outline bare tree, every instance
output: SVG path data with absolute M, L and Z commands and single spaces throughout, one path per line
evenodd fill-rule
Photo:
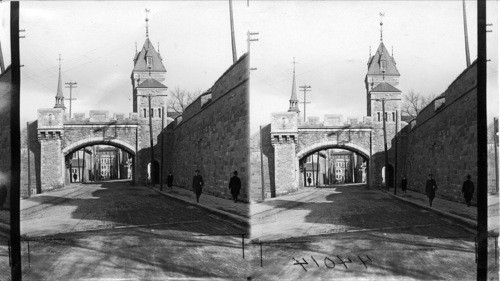
M 196 90 L 191 92 L 177 87 L 172 91 L 170 91 L 169 101 L 168 106 L 168 110 L 171 112 L 175 112 L 179 114 L 180 114 L 184 111 L 186 107 L 192 103 L 197 98 L 202 94 L 202 90 Z
M 413 119 L 417 117 L 418 113 L 438 96 L 437 94 L 433 94 L 426 96 L 419 93 L 415 93 L 412 89 L 407 94 L 403 95 L 402 114 L 403 115 L 409 116 Z

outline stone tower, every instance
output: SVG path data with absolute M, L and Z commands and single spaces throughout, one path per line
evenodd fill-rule
M 59 54 L 59 69 L 58 84 L 57 93 L 55 98 L 56 100 L 54 108 L 60 108 L 64 110 L 65 110 L 64 100 L 64 96 L 62 90 L 61 68 L 61 58 Z
M 291 97 L 289 101 L 289 107 L 288 112 L 296 112 L 297 114 L 297 116 L 300 112 L 299 108 L 298 107 L 298 103 L 299 103 L 296 92 L 296 88 L 295 71 L 295 57 L 294 59 L 293 76 L 292 89 L 291 93 Z
M 150 113 L 148 109 L 148 97 L 140 95 L 166 95 L 167 87 L 163 84 L 166 79 L 166 70 L 162 62 L 162 58 L 159 52 L 156 51 L 149 38 L 148 21 L 150 20 L 146 17 L 146 39 L 140 52 L 136 52 L 134 59 L 134 67 L 131 76 L 133 91 L 133 112 L 137 112 L 141 118 L 148 118 Z M 166 111 L 166 96 L 159 97 L 151 97 L 151 108 L 152 118 L 161 118 L 161 111 L 163 106 Z
M 367 95 L 367 116 L 371 116 L 373 121 L 378 122 L 382 121 L 382 104 L 381 100 L 385 98 L 385 109 L 388 122 L 398 122 L 400 119 L 401 95 L 401 91 L 395 87 L 399 84 L 400 74 L 396 66 L 395 60 L 392 54 L 389 53 L 383 42 L 383 37 L 382 30 L 383 24 L 381 20 L 380 25 L 380 43 L 375 54 L 372 57 L 371 52 L 367 64 L 367 73 L 365 79 L 365 84 Z

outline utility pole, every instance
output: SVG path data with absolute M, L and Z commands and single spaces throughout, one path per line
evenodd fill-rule
M 67 83 L 64 84 L 68 85 L 65 87 L 70 89 L 70 99 L 66 98 L 66 100 L 69 100 L 69 116 L 71 119 L 72 113 L 72 100 L 76 100 L 76 98 L 72 98 L 72 89 L 75 88 L 76 88 L 77 82 L 73 82 L 71 81 Z
M 232 0 L 229 0 L 230 18 L 231 39 L 232 45 L 232 49 L 233 65 L 237 60 L 236 48 L 235 41 L 234 28 L 233 15 L 232 4 Z
M 308 85 L 302 85 L 304 86 L 299 86 L 299 87 L 304 93 L 304 102 L 300 102 L 298 103 L 303 103 L 304 105 L 304 122 L 306 122 L 306 104 L 311 102 L 306 102 L 306 92 L 311 91 L 310 88 L 312 87 Z
M 255 35 L 259 35 L 259 33 L 257 32 L 253 32 L 247 31 L 247 52 L 249 55 L 250 51 L 250 45 L 252 41 L 259 41 L 259 39 L 257 38 L 252 38 L 251 36 Z
M 0 43 L 0 74 L 4 72 L 5 71 L 5 67 L 3 57 L 2 49 L 1 44 L 1 40 Z
M 154 188 L 155 184 L 153 178 L 154 172 L 154 163 L 153 134 L 152 120 L 151 99 L 152 97 L 167 96 L 169 95 L 159 95 L 148 93 L 150 94 L 142 95 L 136 95 L 139 96 L 144 96 L 148 98 L 149 119 L 150 137 L 150 150 L 151 154 L 150 163 L 150 169 L 151 181 Z
M 477 69 L 477 136 L 476 134 L 477 150 L 477 239 L 477 280 L 486 280 L 488 275 L 488 194 L 487 185 L 488 181 L 487 158 L 487 62 L 487 45 L 486 0 L 477 1 Z
M 469 67 L 470 65 L 470 57 L 469 50 L 468 35 L 467 26 L 466 9 L 465 0 L 463 0 L 463 12 L 464 30 L 465 43 L 466 59 L 466 66 Z

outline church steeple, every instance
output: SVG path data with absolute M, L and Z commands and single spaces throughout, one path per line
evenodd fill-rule
M 56 102 L 54 108 L 61 108 L 64 110 L 65 110 L 64 99 L 64 97 L 62 89 L 61 69 L 61 56 L 59 53 L 59 68 L 58 85 L 56 97 L 55 96 Z
M 295 56 L 294 59 L 292 63 L 294 64 L 293 69 L 293 73 L 292 90 L 291 97 L 289 101 L 290 102 L 288 112 L 295 112 L 299 113 L 300 111 L 298 108 L 298 102 L 299 102 L 297 97 L 296 90 L 295 70 L 295 63 L 296 65 Z

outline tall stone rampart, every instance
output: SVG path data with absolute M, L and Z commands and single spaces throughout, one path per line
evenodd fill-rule
M 477 65 L 474 63 L 464 71 L 448 88 L 445 92 L 423 109 L 417 117 L 417 122 L 412 128 L 406 126 L 398 139 L 398 184 L 402 175 L 406 175 L 409 189 L 425 193 L 425 182 L 429 173 L 434 174 L 438 187 L 436 196 L 455 201 L 462 202 L 461 188 L 465 176 L 471 174 L 473 182 L 477 182 L 477 94 L 476 83 Z
M 209 100 L 204 94 L 188 106 L 182 116 L 178 118 L 165 130 L 166 152 L 167 165 L 163 172 L 171 170 L 174 176 L 174 184 L 191 190 L 193 174 L 196 169 L 200 170 L 205 182 L 204 192 L 220 197 L 231 198 L 228 186 L 232 171 L 237 170 L 243 186 L 240 197 L 245 201 L 249 201 L 249 174 L 248 170 L 249 154 L 249 108 L 248 83 L 249 75 L 248 71 L 249 63 L 247 54 L 243 56 L 224 73 L 211 88 Z

